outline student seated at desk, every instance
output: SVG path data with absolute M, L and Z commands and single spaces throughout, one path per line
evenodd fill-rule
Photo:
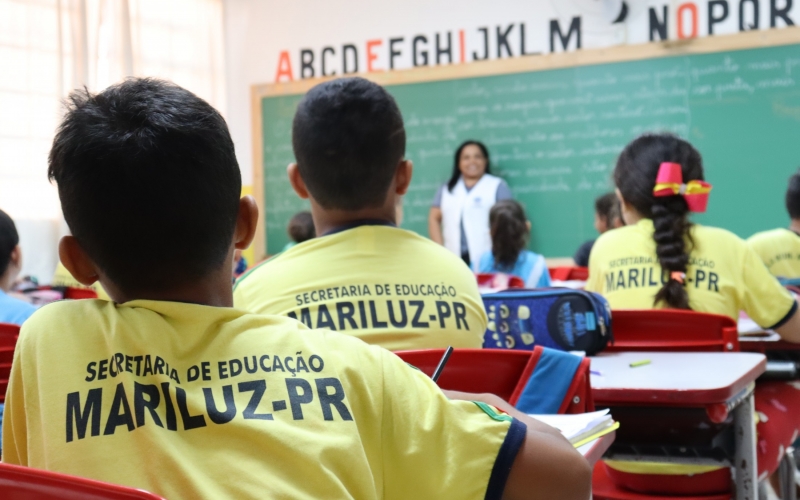
M 293 124 L 292 137 L 296 163 L 288 167 L 289 180 L 299 197 L 309 199 L 318 237 L 292 248 L 252 269 L 237 282 L 234 292 L 235 306 L 253 312 L 291 316 L 314 328 L 330 328 L 391 350 L 455 347 L 481 348 L 488 321 L 473 273 L 456 255 L 426 238 L 396 227 L 397 199 L 407 191 L 412 175 L 412 163 L 404 159 L 406 139 L 402 116 L 392 96 L 380 86 L 356 77 L 325 82 L 313 88 L 299 103 Z
M 594 226 L 597 232 L 601 234 L 624 225 L 621 216 L 619 202 L 614 192 L 605 194 L 595 199 L 595 211 Z M 576 266 L 587 268 L 591 251 L 596 239 L 585 241 L 578 249 L 573 258 Z
M 258 214 L 252 197 L 240 198 L 241 178 L 228 128 L 220 114 L 204 101 L 177 86 L 153 79 L 130 79 L 97 95 L 75 91 L 50 153 L 49 176 L 57 182 L 64 216 L 73 234 L 61 239 L 60 257 L 73 276 L 86 286 L 100 280 L 114 301 L 88 300 L 58 302 L 45 306 L 22 327 L 6 401 L 2 461 L 146 489 L 170 499 L 329 498 L 390 499 L 419 498 L 520 498 L 586 500 L 590 491 L 590 471 L 586 461 L 556 430 L 515 411 L 496 397 L 442 392 L 430 379 L 386 350 L 336 332 L 308 329 L 290 318 L 252 314 L 232 308 L 231 276 L 234 250 L 246 248 L 253 240 Z
M 0 323 L 6 323 L 20 325 L 30 317 L 36 309 L 33 305 L 10 295 L 9 293 L 22 268 L 22 253 L 19 244 L 19 237 L 13 219 L 0 209 Z
M 613 309 L 675 308 L 725 315 L 737 320 L 741 309 L 762 327 L 774 329 L 786 340 L 800 343 L 800 316 L 797 303 L 768 271 L 754 251 L 741 239 L 726 230 L 691 223 L 689 212 L 704 212 L 711 186 L 705 182 L 701 154 L 686 141 L 668 134 L 648 134 L 637 138 L 625 147 L 617 161 L 614 178 L 626 226 L 599 236 L 592 251 L 586 289 L 603 294 Z M 681 489 L 680 475 L 671 476 L 665 480 L 658 480 L 659 474 L 715 474 L 717 481 L 709 481 L 724 490 L 730 479 L 726 468 L 610 462 L 612 475 L 630 488 L 653 488 L 647 493 L 671 493 L 670 487 Z M 790 444 L 793 431 L 762 423 L 759 429 L 759 470 L 772 473 L 777 467 L 778 447 Z M 763 404 L 764 400 L 776 399 L 790 409 L 788 415 L 800 415 L 800 394 L 787 384 L 759 384 L 756 390 L 756 408 L 768 415 L 776 411 L 771 404 Z M 624 473 L 646 473 L 651 476 L 644 480 L 626 478 Z
M 503 200 L 498 202 L 491 208 L 489 216 L 492 242 L 492 250 L 482 255 L 478 263 L 474 266 L 476 273 L 502 273 L 517 276 L 524 280 L 526 288 L 541 288 L 550 286 L 550 277 L 544 257 L 526 249 L 527 244 L 530 233 L 530 223 L 521 204 L 514 200 Z
M 789 227 L 775 229 L 758 233 L 752 236 L 747 240 L 748 244 L 759 256 L 773 275 L 785 278 L 800 278 L 800 170 L 790 177 L 785 199 L 786 208 L 791 220 Z

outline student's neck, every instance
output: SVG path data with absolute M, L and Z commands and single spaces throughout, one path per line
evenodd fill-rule
M 5 272 L 0 278 L 0 290 L 4 293 L 8 293 L 11 289 L 13 285 L 14 280 L 9 272 Z
M 792 219 L 789 226 L 789 229 L 794 232 L 798 234 L 800 234 L 800 219 Z
M 351 211 L 335 209 L 325 209 L 316 204 L 312 203 L 312 214 L 317 235 L 321 236 L 333 230 L 360 220 L 379 220 L 388 222 L 392 224 L 396 224 L 396 210 L 394 204 L 377 208 L 368 208 L 359 210 Z
M 187 285 L 171 288 L 167 290 L 146 291 L 131 293 L 121 290 L 111 283 L 102 283 L 111 298 L 118 303 L 128 302 L 134 300 L 148 300 L 186 303 L 220 307 L 233 307 L 232 279 L 224 276 L 212 276 L 204 280 Z M 228 270 L 227 276 L 232 276 L 232 271 Z
M 625 211 L 623 215 L 624 219 L 626 225 L 634 225 L 644 218 L 643 216 L 636 211 Z

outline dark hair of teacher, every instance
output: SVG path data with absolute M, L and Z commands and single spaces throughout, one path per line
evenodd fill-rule
M 447 182 L 448 189 L 451 193 L 462 174 L 460 165 L 461 163 L 461 156 L 464 149 L 468 146 L 473 145 L 478 147 L 482 153 L 485 159 L 485 168 L 483 173 L 486 174 L 491 173 L 490 168 L 490 159 L 488 151 L 485 145 L 479 141 L 471 140 L 467 140 L 460 145 L 456 151 L 454 157 L 454 165 L 450 180 Z

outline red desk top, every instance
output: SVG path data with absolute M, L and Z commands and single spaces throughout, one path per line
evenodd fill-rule
M 762 354 L 750 353 L 641 352 L 622 352 L 618 353 L 603 353 L 591 358 L 591 383 L 595 402 L 599 405 L 639 403 L 649 405 L 705 405 L 725 402 L 737 395 L 766 370 L 766 358 Z M 649 364 L 632 368 L 629 364 L 648 359 Z

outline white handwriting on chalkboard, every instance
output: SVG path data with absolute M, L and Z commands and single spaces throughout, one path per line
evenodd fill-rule
M 752 94 L 756 91 L 751 85 L 738 76 L 732 82 L 716 85 L 715 90 L 718 100 L 721 100 L 726 94 L 735 93 L 741 93 Z
M 791 75 L 794 68 L 799 67 L 800 65 L 800 58 L 787 58 L 785 62 L 785 66 L 787 75 Z
M 706 67 L 692 68 L 691 73 L 695 82 L 702 77 L 722 73 L 735 73 L 739 71 L 739 65 L 735 63 L 731 57 L 725 56 L 720 64 L 710 66 Z
M 761 61 L 750 63 L 747 66 L 748 69 L 754 71 L 765 71 L 772 70 L 781 69 L 782 65 L 780 61 L 772 60 L 767 61 Z
M 783 77 L 769 80 L 763 80 L 756 83 L 756 87 L 763 89 L 767 88 L 788 87 L 795 87 L 795 80 L 790 77 Z
M 530 168 L 525 171 L 525 175 L 528 177 L 535 177 L 544 176 L 557 175 L 572 174 L 572 168 L 568 166 L 557 166 L 559 167 L 535 168 Z
M 556 192 L 570 192 L 571 190 L 570 186 L 565 182 L 563 178 L 560 178 L 556 180 L 549 180 L 543 178 L 541 182 L 535 184 L 519 186 L 511 189 L 516 194 L 533 193 Z

